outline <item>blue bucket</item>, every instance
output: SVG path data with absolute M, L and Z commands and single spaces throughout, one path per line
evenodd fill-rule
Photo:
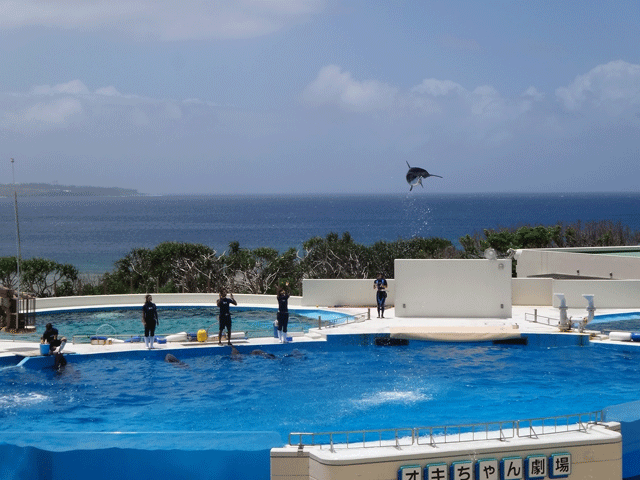
M 48 355 L 50 352 L 50 345 L 47 343 L 43 344 L 40 344 L 40 354 L 43 355 Z

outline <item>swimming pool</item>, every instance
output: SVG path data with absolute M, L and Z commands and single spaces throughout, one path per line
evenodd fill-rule
M 593 321 L 589 324 L 590 328 L 602 331 L 602 332 L 607 333 L 614 331 L 640 332 L 640 312 L 626 312 L 624 313 L 620 313 L 601 315 L 595 316 Z
M 141 322 L 141 307 L 115 307 L 107 308 L 102 307 L 46 312 L 39 312 L 36 316 L 36 333 L 15 335 L 0 332 L 0 338 L 16 338 L 27 341 L 39 341 L 46 324 L 50 322 L 70 341 L 75 336 L 90 336 L 98 333 L 109 336 L 118 335 L 139 335 L 144 332 Z M 182 332 L 196 332 L 200 329 L 208 329 L 210 334 L 218 334 L 218 307 L 173 306 L 158 306 L 159 322 L 155 335 L 160 336 Z M 273 323 L 276 317 L 276 309 L 263 307 L 231 307 L 233 325 L 232 332 L 244 332 L 249 337 L 264 337 L 273 335 Z M 339 323 L 348 319 L 348 315 L 330 311 L 313 309 L 290 309 L 288 331 L 307 331 L 311 328 L 318 326 L 318 317 L 322 318 L 323 322 Z
M 22 367 L 0 370 L 0 458 L 11 456 L 13 463 L 0 462 L 0 477 L 11 478 L 19 468 L 30 473 L 29 478 L 83 478 L 90 471 L 93 479 L 110 478 L 116 468 L 119 478 L 168 478 L 159 463 L 162 458 L 181 470 L 171 478 L 269 478 L 269 448 L 285 445 L 289 432 L 373 429 L 487 422 L 587 412 L 638 399 L 637 380 L 640 374 L 640 349 L 612 348 L 596 344 L 548 347 L 546 341 L 530 341 L 528 345 L 458 344 L 412 342 L 407 346 L 375 347 L 372 335 L 335 336 L 324 343 L 274 345 L 262 348 L 276 358 L 249 355 L 253 347 L 237 346 L 243 356 L 230 355 L 230 348 L 173 351 L 186 366 L 164 362 L 166 351 L 139 351 L 97 356 L 69 356 L 69 365 L 61 372 L 42 367 L 47 358 L 33 358 Z M 38 477 L 31 466 L 43 457 L 61 467 L 56 475 Z M 110 467 L 104 474 L 86 463 L 109 460 Z M 205 468 L 212 463 L 224 463 L 224 469 Z M 151 463 L 139 471 L 140 460 Z

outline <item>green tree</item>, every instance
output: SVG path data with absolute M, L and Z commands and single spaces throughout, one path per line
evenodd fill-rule
M 74 285 L 78 278 L 78 270 L 72 264 L 61 264 L 51 260 L 36 258 L 32 258 L 21 262 L 23 290 L 32 292 L 39 297 L 46 297 L 58 295 L 57 287 L 62 284 L 64 293 L 67 294 L 74 291 Z
M 16 289 L 18 280 L 17 279 L 17 261 L 15 256 L 13 257 L 0 257 L 0 283 L 7 288 Z
M 369 270 L 369 254 L 366 247 L 354 242 L 350 234 L 346 231 L 340 238 L 337 233 L 331 232 L 325 238 L 315 237 L 303 243 L 305 254 L 302 260 L 302 267 L 306 277 L 311 278 L 343 278 L 347 279 L 358 278 L 366 278 Z
M 134 248 L 123 258 L 115 262 L 116 270 L 109 278 L 110 283 L 114 286 L 128 288 L 127 293 L 145 293 L 150 291 L 154 291 L 155 282 L 152 273 L 152 265 L 151 250 L 144 248 Z M 118 291 L 117 293 L 126 293 Z

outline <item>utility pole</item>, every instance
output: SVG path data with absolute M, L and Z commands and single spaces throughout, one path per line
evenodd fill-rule
M 20 232 L 19 231 L 18 208 L 17 197 L 17 189 L 15 181 L 14 158 L 11 158 L 12 170 L 12 174 L 14 190 L 14 195 L 15 217 L 16 221 L 17 243 L 17 275 L 18 279 L 16 315 L 16 328 L 18 327 L 19 321 L 20 310 L 21 288 L 21 275 L 20 271 L 21 257 Z

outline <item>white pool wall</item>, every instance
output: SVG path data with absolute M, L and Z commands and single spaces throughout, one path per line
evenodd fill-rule
M 36 310 L 52 309 L 83 308 L 109 306 L 142 306 L 145 301 L 145 294 L 130 294 L 126 295 L 107 295 L 85 296 L 38 298 L 36 302 Z M 154 303 L 161 305 L 170 305 L 215 306 L 219 294 L 205 293 L 188 293 L 180 294 L 152 293 Z M 278 305 L 275 295 L 260 295 L 238 294 L 233 296 L 240 305 L 253 305 L 269 307 L 277 307 Z M 301 306 L 302 297 L 292 296 L 289 300 L 289 307 Z
M 569 453 L 571 457 L 571 472 L 568 478 L 572 480 L 620 480 L 622 476 L 622 437 L 619 431 L 619 424 L 612 422 L 608 424 L 590 424 L 585 431 L 575 431 L 529 437 L 514 437 L 504 441 L 496 440 L 470 441 L 438 444 L 434 447 L 427 444 L 395 447 L 344 448 L 343 444 L 333 450 L 328 446 L 306 446 L 301 450 L 291 446 L 271 449 L 271 480 L 351 480 L 364 477 L 368 480 L 387 480 L 399 478 L 398 472 L 402 466 L 416 466 L 421 469 L 430 464 L 446 463 L 447 471 L 452 463 L 462 461 L 475 462 L 482 459 L 493 459 L 518 458 L 522 461 L 529 455 L 543 455 L 548 459 L 552 454 Z M 509 478 L 525 478 L 523 474 Z M 490 478 L 498 478 L 497 474 Z

